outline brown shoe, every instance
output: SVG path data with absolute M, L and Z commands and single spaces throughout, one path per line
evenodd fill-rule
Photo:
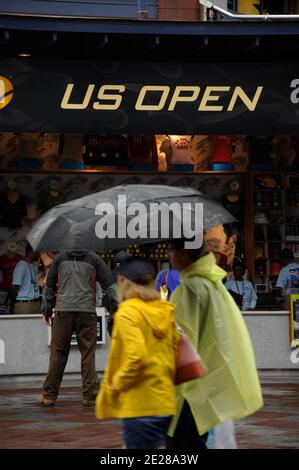
M 83 400 L 82 402 L 83 406 L 88 407 L 90 407 L 95 406 L 95 402 L 96 404 L 95 400 Z
M 55 400 L 44 398 L 46 397 L 42 396 L 38 398 L 38 402 L 43 406 L 46 407 L 54 407 L 55 405 Z

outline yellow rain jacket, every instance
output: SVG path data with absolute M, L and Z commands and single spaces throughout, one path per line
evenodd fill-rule
M 136 298 L 132 298 L 121 303 L 116 313 L 108 361 L 104 376 L 96 402 L 96 417 L 100 419 L 142 417 L 143 416 L 174 415 L 176 398 L 174 382 L 175 368 L 175 352 L 178 340 L 178 335 L 175 328 L 173 313 L 175 308 L 173 304 L 159 300 L 146 301 Z
M 183 404 L 184 398 L 189 403 L 200 435 L 204 433 L 219 423 L 225 421 L 230 418 L 236 420 L 256 412 L 263 404 L 262 394 L 255 363 L 255 358 L 250 338 L 243 318 L 237 306 L 221 281 L 227 273 L 216 265 L 214 254 L 210 253 L 189 266 L 181 275 L 181 283 L 173 293 L 171 300 L 176 305 L 175 316 L 177 322 L 185 332 L 199 353 L 208 368 L 208 372 L 206 376 L 181 385 L 177 389 L 177 415 L 173 418 L 168 434 L 173 435 Z

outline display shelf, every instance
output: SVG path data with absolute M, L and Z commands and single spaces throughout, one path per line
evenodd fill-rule
M 288 174 L 284 176 L 286 181 L 285 198 L 286 205 L 285 208 L 285 232 L 286 246 L 292 250 L 295 258 L 299 258 L 299 194 L 299 174 Z
M 170 171 L 158 171 L 148 170 L 150 171 L 132 170 L 121 167 L 122 168 L 114 167 L 110 169 L 105 168 L 89 169 L 72 170 L 66 169 L 55 170 L 27 169 L 8 169 L 0 171 L 1 174 L 44 174 L 44 175 L 51 174 L 94 174 L 98 173 L 105 174 L 133 174 L 140 175 L 138 174 L 151 175 L 167 175 L 169 174 L 177 176 L 181 174 L 186 175 L 186 174 L 193 175 L 209 175 L 207 174 L 213 175 L 217 174 L 226 175 L 232 175 L 236 176 L 240 175 L 244 176 L 244 172 L 228 171 Z
M 285 229 L 284 186 L 283 175 L 277 173 L 271 172 L 262 174 L 256 173 L 252 175 L 252 193 L 253 215 L 253 243 L 255 246 L 254 261 L 252 266 L 253 272 L 253 281 L 255 285 L 262 286 L 261 292 L 268 292 L 272 290 L 273 286 L 273 280 L 277 278 L 278 273 L 280 269 L 279 258 L 279 253 L 285 245 Z M 262 186 L 269 184 L 270 181 L 272 188 Z M 258 254 L 263 254 L 263 257 L 256 257 Z M 259 282 L 262 278 L 263 282 Z M 254 220 L 260 221 L 260 223 Z

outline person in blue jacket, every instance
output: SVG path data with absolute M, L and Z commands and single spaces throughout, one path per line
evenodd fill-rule
M 160 290 L 160 295 L 162 300 L 169 300 L 170 297 L 172 293 L 180 283 L 180 277 L 179 272 L 173 269 L 168 269 L 170 270 L 161 270 L 158 274 L 156 280 L 156 287 L 159 292 Z

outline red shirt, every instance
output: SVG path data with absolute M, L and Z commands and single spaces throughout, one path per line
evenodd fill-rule
M 222 135 L 220 136 L 210 136 L 210 139 L 214 147 L 211 163 L 231 163 L 231 148 L 233 141 L 237 140 L 236 136 L 227 135 L 229 136 Z
M 16 265 L 22 258 L 21 256 L 17 254 L 12 257 L 10 257 L 5 254 L 5 255 L 0 256 L 0 269 L 2 272 L 3 279 L 0 283 L 1 288 L 4 289 L 10 289 L 12 286 L 12 279 L 13 271 Z

